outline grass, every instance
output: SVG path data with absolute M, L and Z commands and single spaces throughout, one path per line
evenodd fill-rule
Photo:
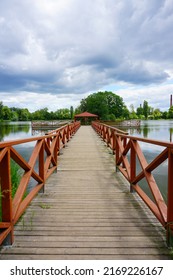
M 12 198 L 14 197 L 16 192 L 19 185 L 22 174 L 21 169 L 12 159 L 11 162 L 11 174 L 12 190 L 12 194 L 11 192 Z M 2 208 L 1 203 L 3 195 L 1 191 L 1 184 L 0 186 L 0 221 L 2 221 Z
M 31 230 L 32 232 L 33 228 L 33 221 L 35 213 L 36 212 L 32 211 L 30 217 L 29 218 L 29 222 L 28 220 L 26 224 L 26 222 L 23 216 L 22 216 L 21 220 L 22 228 L 23 231 L 27 230 Z
M 52 207 L 50 205 L 42 203 L 40 203 L 39 206 L 40 208 L 45 209 L 50 209 Z
M 11 161 L 11 174 L 12 190 L 12 198 L 14 197 L 20 182 L 22 174 L 21 173 L 21 169 L 12 159 Z

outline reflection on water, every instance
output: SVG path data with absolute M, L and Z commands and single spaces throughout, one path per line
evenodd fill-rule
M 123 128 L 122 126 L 122 130 L 123 129 L 129 133 L 131 135 L 140 137 L 153 139 L 163 141 L 171 141 L 172 143 L 173 135 L 173 120 L 148 120 L 146 121 L 141 121 L 141 125 L 140 127 L 128 128 L 129 127 Z
M 29 122 L 0 122 L 0 141 L 6 141 L 18 139 L 30 137 L 31 135 L 31 123 Z
M 128 127 L 121 127 L 121 129 L 125 130 L 131 135 L 139 137 L 153 139 L 163 141 L 171 141 L 172 143 L 173 137 L 173 120 L 151 120 L 147 121 L 141 121 L 141 126 L 132 128 Z M 30 122 L 4 122 L 0 124 L 0 141 L 5 141 L 25 138 L 32 137 L 32 131 Z M 167 193 L 167 161 L 164 161 L 155 171 L 154 169 L 153 174 L 163 196 L 166 201 Z M 140 145 L 148 163 L 150 163 L 164 148 L 159 146 L 143 143 L 141 141 Z M 25 144 L 19 145 L 15 147 L 18 152 L 23 156 L 26 161 L 28 161 L 36 142 L 30 142 Z M 149 189 L 144 179 L 140 185 L 151 197 L 152 197 Z M 138 172 L 142 171 L 141 170 L 140 164 L 138 164 L 137 171 Z M 38 131 L 38 134 L 42 133 Z
M 169 138 L 170 142 L 173 142 L 173 128 L 171 127 L 169 128 L 170 140 Z
M 1 142 L 15 140 L 28 138 L 32 136 L 31 123 L 32 122 L 0 122 L 0 140 Z M 15 146 L 15 148 L 20 155 L 28 162 L 32 152 L 35 145 L 35 142 L 29 142 L 29 143 L 18 145 Z M 28 190 L 32 188 L 34 185 L 34 184 L 31 179 Z

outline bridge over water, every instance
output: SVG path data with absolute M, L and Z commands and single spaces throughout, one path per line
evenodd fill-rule
M 108 128 L 101 133 L 104 139 L 107 139 L 106 144 L 94 130 L 91 126 L 81 126 L 73 131 L 68 127 L 43 137 L 37 138 L 37 144 L 28 163 L 24 161 L 12 147 L 12 143 L 6 145 L 6 151 L 8 158 L 12 158 L 25 170 L 22 182 L 26 189 L 30 175 L 37 180 L 36 190 L 33 191 L 23 200 L 20 194 L 23 185 L 19 185 L 19 191 L 12 201 L 6 195 L 6 206 L 11 204 L 9 212 L 5 212 L 4 204 L 2 207 L 5 214 L 1 223 L 1 242 L 14 243 L 9 247 L 1 246 L 0 259 L 101 259 L 170 259 L 170 252 L 166 245 L 166 233 L 158 213 L 154 215 L 150 209 L 153 205 L 147 206 L 136 192 L 129 192 L 129 184 L 120 172 L 115 172 L 115 157 L 108 145 L 119 153 L 112 137 L 112 130 Z M 5 152 L 1 153 L 1 186 L 9 185 L 9 181 L 2 172 L 2 166 L 9 167 L 9 159 L 5 158 Z M 128 165 L 125 159 L 122 163 L 122 171 L 128 172 Z M 34 169 L 36 158 L 39 162 L 39 169 L 36 173 Z M 44 193 L 40 192 L 36 195 L 37 191 L 43 189 L 44 184 Z M 75 131 L 78 132 L 68 141 Z M 14 228 L 14 237 L 12 224 L 16 224 Z M 47 157 L 41 164 L 46 153 Z M 56 165 L 58 152 L 58 167 Z M 1 151 L 5 149 L 1 144 Z M 26 213 L 22 214 L 26 207 Z

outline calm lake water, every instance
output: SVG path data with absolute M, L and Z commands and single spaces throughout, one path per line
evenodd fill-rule
M 0 124 L 0 141 L 8 141 L 20 139 L 28 138 L 32 136 L 32 133 L 31 122 L 3 122 L 1 123 Z M 29 143 L 23 144 L 15 147 L 21 153 L 23 157 L 27 160 L 29 159 L 29 156 L 34 146 L 34 143 Z
M 140 128 L 126 128 L 125 130 L 131 135 L 132 135 L 144 138 L 156 139 L 162 141 L 167 141 L 172 142 L 173 138 L 173 120 L 149 120 L 147 121 L 141 121 L 141 123 Z
M 125 128 L 124 130 L 128 132 L 131 135 L 144 138 L 153 139 L 166 142 L 173 142 L 173 120 L 149 120 L 147 121 L 141 121 L 141 125 L 140 128 Z M 154 177 L 165 200 L 166 202 L 167 200 L 167 185 L 168 163 L 169 162 L 165 161 L 156 169 L 153 172 Z M 161 154 L 159 153 L 165 149 L 166 148 L 158 146 L 140 142 L 140 145 L 147 161 L 149 164 L 157 155 Z M 140 184 L 140 185 L 151 198 L 152 198 L 152 196 L 147 183 L 144 178 Z M 141 168 L 139 162 L 137 166 L 137 171 L 141 171 Z
M 173 140 L 173 120 L 150 120 L 146 121 L 141 121 L 141 124 L 140 128 L 121 128 L 127 131 L 131 135 L 140 137 L 145 138 L 156 139 L 161 141 L 165 141 L 172 142 Z M 33 133 L 31 126 L 31 122 L 11 122 L 7 123 L 3 122 L 5 123 L 0 123 L 0 141 L 6 141 L 25 138 L 32 137 Z M 167 160 L 161 166 L 156 169 L 153 173 L 161 191 L 166 201 L 167 193 Z M 141 147 L 146 158 L 149 163 L 164 149 L 158 146 L 142 143 L 141 142 Z M 15 147 L 22 155 L 27 161 L 29 158 L 35 143 L 29 143 L 25 144 Z M 141 183 L 141 187 L 145 189 L 145 190 L 150 196 L 150 191 L 144 179 Z M 140 164 L 138 164 L 138 169 L 140 172 Z

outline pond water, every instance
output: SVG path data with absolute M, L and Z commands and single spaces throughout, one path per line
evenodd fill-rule
M 149 120 L 147 121 L 141 121 L 141 126 L 137 128 L 137 127 L 132 128 L 128 127 L 122 127 L 121 129 L 125 130 L 131 135 L 139 137 L 171 142 L 173 141 L 173 120 Z M 4 122 L 0 124 L 0 141 L 6 141 L 19 139 L 32 137 L 33 133 L 31 125 L 31 122 Z M 166 201 L 167 199 L 167 161 L 163 162 L 153 173 L 161 191 L 161 192 Z M 148 162 L 151 162 L 163 149 L 162 147 L 154 145 L 147 144 L 141 142 L 140 145 L 145 156 Z M 28 161 L 35 143 L 31 142 L 15 147 L 21 153 L 24 158 Z M 144 179 L 141 183 L 141 187 L 144 188 L 147 193 L 151 196 L 150 191 Z M 138 171 L 140 171 L 140 164 L 138 164 Z
M 32 136 L 32 131 L 31 122 L 1 122 L 0 125 L 0 140 L 1 142 L 29 138 Z M 21 154 L 23 158 L 27 161 L 29 160 L 30 156 L 35 145 L 35 142 L 29 142 L 29 143 L 18 145 L 15 146 L 15 149 Z M 35 184 L 34 180 L 31 177 L 28 189 L 29 192 Z M 21 172 L 23 173 L 23 169 Z
M 0 122 L 0 141 L 8 141 L 17 139 L 26 138 L 30 137 L 32 135 L 31 122 Z
M 121 128 L 123 129 L 129 133 L 131 135 L 140 137 L 145 138 L 153 139 L 161 141 L 167 141 L 172 142 L 173 138 L 173 120 L 142 120 L 139 128 Z
M 121 128 L 129 133 L 129 135 L 145 138 L 152 139 L 160 141 L 168 142 L 172 142 L 173 140 L 173 120 L 149 120 L 145 121 L 141 121 L 141 124 L 139 128 L 125 128 L 121 127 Z M 164 162 L 156 169 L 153 172 L 154 177 L 165 200 L 166 202 L 167 200 L 167 186 L 168 178 L 167 180 L 168 170 L 168 164 L 167 160 Z M 140 147 L 141 147 L 147 161 L 149 163 L 166 148 L 159 146 L 140 142 Z M 139 185 L 144 189 L 147 194 L 152 198 L 152 196 L 149 188 L 147 182 L 143 179 Z M 137 167 L 137 171 L 141 171 L 141 167 L 138 161 Z

